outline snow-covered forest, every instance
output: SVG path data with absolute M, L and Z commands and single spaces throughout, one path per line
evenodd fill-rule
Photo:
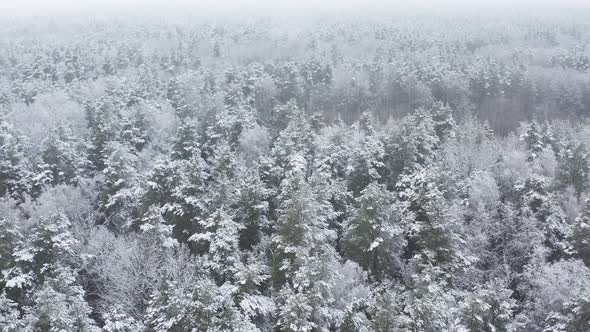
M 342 17 L 189 17 L 18 17 L 0 19 L 0 330 L 8 332 L 219 332 L 223 331 L 300 332 L 417 332 L 590 331 L 590 33 L 590 11 L 548 13 L 431 14 Z

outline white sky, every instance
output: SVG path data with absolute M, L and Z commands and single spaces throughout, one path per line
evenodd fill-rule
M 239 12 L 284 13 L 295 12 L 300 13 L 313 12 L 350 11 L 348 12 L 391 9 L 412 7 L 425 8 L 440 8 L 448 10 L 466 10 L 486 8 L 505 9 L 510 9 L 526 7 L 537 8 L 543 7 L 572 8 L 586 7 L 590 9 L 590 0 L 240 0 L 239 0 L 0 0 L 0 16 L 32 16 L 86 14 L 129 13 L 161 13 L 172 12 L 188 14 L 195 12 L 211 11 L 220 12 Z

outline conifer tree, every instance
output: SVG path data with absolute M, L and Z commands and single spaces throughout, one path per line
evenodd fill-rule
M 349 218 L 345 221 L 342 242 L 343 249 L 346 254 L 369 272 L 375 280 L 381 280 L 388 276 L 392 276 L 395 271 L 401 267 L 401 258 L 405 244 L 404 233 L 406 225 L 405 219 L 412 219 L 403 216 L 404 211 L 395 200 L 393 194 L 387 191 L 382 184 L 370 183 L 361 193 L 354 203 L 354 207 Z
M 132 147 L 134 151 L 141 152 L 145 146 L 149 143 L 150 139 L 149 132 L 149 123 L 147 117 L 148 115 L 141 108 L 136 108 L 126 112 L 122 118 L 120 139 L 131 147 Z
M 84 298 L 84 290 L 80 286 L 76 284 L 75 277 L 71 269 L 60 267 L 55 270 L 55 274 L 51 277 L 44 281 L 43 285 L 33 294 L 33 305 L 25 309 L 26 313 L 24 319 L 26 323 L 26 328 L 35 331 L 67 331 L 96 332 L 101 331 L 90 317 L 91 309 L 86 302 Z
M 291 156 L 288 175 L 281 184 L 280 204 L 278 210 L 278 218 L 273 243 L 273 285 L 279 289 L 278 300 L 278 317 L 277 326 L 288 331 L 307 331 L 314 328 L 321 329 L 327 328 L 331 323 L 329 313 L 331 293 L 330 289 L 334 276 L 333 272 L 337 263 L 335 250 L 333 244 L 337 234 L 328 228 L 329 223 L 336 215 L 328 201 L 305 181 L 306 162 L 302 155 L 296 154 Z
M 197 124 L 194 120 L 190 119 L 184 119 L 181 123 L 177 130 L 176 137 L 172 150 L 171 158 L 175 160 L 183 159 L 184 160 L 190 159 L 192 157 L 200 157 L 200 147 Z
M 579 256 L 584 262 L 588 266 L 590 267 L 590 202 L 587 198 L 584 204 L 583 209 L 575 220 L 572 233 L 574 246 Z
M 52 129 L 43 144 L 43 148 L 41 154 L 43 162 L 51 173 L 51 184 L 55 185 L 63 183 L 70 183 L 76 179 L 76 177 L 83 175 L 87 161 L 85 157 L 85 151 L 81 150 L 79 144 L 73 135 L 71 128 L 62 124 L 58 124 L 55 128 Z
M 358 196 L 363 189 L 368 185 L 373 182 L 382 180 L 383 166 L 384 148 L 381 140 L 377 137 L 375 129 L 373 127 L 375 119 L 370 114 L 365 113 L 357 125 L 359 133 L 359 145 L 354 147 L 351 156 L 347 171 L 348 185 L 349 190 L 353 192 L 353 195 Z
M 101 207 L 106 219 L 107 224 L 115 230 L 120 230 L 131 225 L 132 212 L 135 207 L 135 201 L 138 196 L 136 189 L 139 181 L 139 177 L 136 170 L 138 163 L 137 157 L 130 151 L 128 147 L 118 142 L 111 142 L 105 147 L 105 152 L 108 156 L 104 163 L 104 168 L 102 172 L 104 175 L 104 189 L 101 195 Z
M 8 196 L 22 201 L 24 195 L 28 189 L 28 174 L 24 152 L 26 147 L 24 137 L 9 124 L 4 120 L 0 118 L 0 197 Z
M 574 189 L 579 199 L 583 192 L 587 190 L 588 186 L 588 154 L 586 146 L 584 143 L 580 143 L 570 142 L 560 151 L 558 171 L 558 175 L 557 176 L 560 183 L 564 186 L 572 186 Z
M 401 201 L 407 209 L 407 213 L 411 213 L 413 218 L 408 227 L 409 240 L 405 255 L 409 257 L 417 255 L 429 262 L 448 262 L 453 257 L 454 235 L 450 228 L 449 220 L 447 220 L 445 199 L 437 181 L 434 172 L 423 169 L 401 177 L 396 188 Z
M 530 154 L 527 160 L 531 161 L 538 157 L 541 152 L 545 147 L 545 141 L 543 133 L 541 131 L 541 127 L 535 119 L 533 121 L 521 128 L 520 140 L 524 142 L 527 150 L 530 151 Z
M 21 331 L 24 327 L 24 323 L 21 318 L 21 314 L 18 308 L 18 304 L 5 296 L 7 295 L 1 292 L 0 297 L 0 330 L 8 332 L 16 332 Z
M 22 249 L 24 238 L 16 223 L 16 218 L 10 218 L 16 216 L 11 216 L 7 214 L 7 215 L 0 217 L 0 273 L 4 274 L 14 267 L 14 263 L 13 255 L 18 248 Z M 0 291 L 4 291 L 5 281 L 3 278 L 0 282 Z
M 108 332 L 127 332 L 144 331 L 145 327 L 141 324 L 137 322 L 134 318 L 129 316 L 121 307 L 116 307 L 106 314 L 105 314 L 103 318 L 105 322 L 103 327 L 103 331 Z
M 96 104 L 98 105 L 88 107 L 87 110 L 88 124 L 90 131 L 90 144 L 88 152 L 88 158 L 94 171 L 102 171 L 105 166 L 105 162 L 108 156 L 106 153 L 106 149 L 109 142 L 115 140 L 116 130 L 114 126 L 114 121 L 112 111 L 113 106 L 106 101 L 102 100 Z

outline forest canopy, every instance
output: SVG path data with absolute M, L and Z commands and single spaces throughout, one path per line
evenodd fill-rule
M 548 14 L 433 14 L 308 17 L 241 16 L 208 18 L 203 16 L 148 17 L 140 16 L 1 18 L 0 27 L 0 331 L 132 332 L 235 331 L 432 331 L 590 331 L 590 123 L 590 12 L 559 11 Z

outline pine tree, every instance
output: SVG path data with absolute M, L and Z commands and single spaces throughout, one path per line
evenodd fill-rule
M 282 289 L 278 300 L 282 302 L 278 314 L 278 325 L 282 331 L 291 332 L 308 332 L 322 328 L 313 322 L 314 310 L 309 294 L 303 293 L 297 293 L 289 287 L 286 287 Z
M 281 184 L 280 204 L 278 208 L 278 219 L 275 226 L 273 242 L 277 250 L 275 280 L 281 285 L 284 281 L 284 277 L 295 269 L 294 260 L 308 256 L 315 250 L 322 250 L 324 245 L 330 245 L 330 241 L 334 240 L 335 233 L 327 229 L 328 221 L 335 216 L 328 201 L 318 202 L 313 199 L 316 195 L 305 179 L 306 163 L 302 155 L 296 154 L 291 156 L 290 169 L 287 177 Z M 328 242 L 322 245 L 322 241 Z
M 545 147 L 545 141 L 543 133 L 541 131 L 541 127 L 535 119 L 528 124 L 524 125 L 521 129 L 520 140 L 524 142 L 526 148 L 530 154 L 527 160 L 531 161 L 538 157 L 539 155 Z
M 575 220 L 572 233 L 574 246 L 579 256 L 584 262 L 588 266 L 590 267 L 590 200 L 586 199 L 583 209 L 579 215 Z
M 267 236 L 250 251 L 244 252 L 243 264 L 241 268 L 237 273 L 235 278 L 238 289 L 235 296 L 235 300 L 244 316 L 248 317 L 256 326 L 262 330 L 266 330 L 272 326 L 272 316 L 276 309 L 274 300 L 272 297 L 270 267 L 268 259 L 268 254 L 270 243 L 270 239 Z
M 317 136 L 315 145 L 317 146 L 317 157 L 315 158 L 314 173 L 323 175 L 325 183 L 325 191 L 334 209 L 338 214 L 337 218 L 330 223 L 330 228 L 336 231 L 338 237 L 336 248 L 340 253 L 341 249 L 342 225 L 348 214 L 352 204 L 353 194 L 349 191 L 347 175 L 350 170 L 349 165 L 351 156 L 355 146 L 355 140 L 349 139 L 353 132 L 342 122 L 338 120 L 330 126 L 323 128 Z
M 107 224 L 115 230 L 120 230 L 124 227 L 130 226 L 133 208 L 138 195 L 136 191 L 139 181 L 139 177 L 136 170 L 138 163 L 138 159 L 129 149 L 129 148 L 118 142 L 109 142 L 105 148 L 105 152 L 108 156 L 104 162 L 104 168 L 102 172 L 104 175 L 104 188 L 101 194 L 101 208 L 105 216 Z
M 18 200 L 22 200 L 28 188 L 28 174 L 24 152 L 26 147 L 24 137 L 9 124 L 0 118 L 0 197 L 9 196 Z
M 172 167 L 178 167 L 178 185 L 173 191 L 170 201 L 163 205 L 164 214 L 169 222 L 175 226 L 174 231 L 175 237 L 181 242 L 186 242 L 190 236 L 200 230 L 198 220 L 204 217 L 207 210 L 207 204 L 204 199 L 206 192 L 206 182 L 209 177 L 208 164 L 199 156 L 195 156 L 188 160 L 180 162 Z
M 55 275 L 47 279 L 39 289 L 34 292 L 33 299 L 33 305 L 25 309 L 26 313 L 24 319 L 26 326 L 25 330 L 42 331 L 57 331 L 96 332 L 101 331 L 90 317 L 91 309 L 86 302 L 84 298 L 84 290 L 76 283 L 74 274 L 72 270 L 59 266 L 55 271 Z
M 273 123 L 271 135 L 271 155 L 274 165 L 273 173 L 276 173 L 279 178 L 277 185 L 278 186 L 283 176 L 283 172 L 288 166 L 290 155 L 296 153 L 301 153 L 307 158 L 313 157 L 313 137 L 310 124 L 305 115 L 292 101 L 285 105 L 276 107 L 273 111 L 278 114 Z
M 186 160 L 192 157 L 201 157 L 198 128 L 196 121 L 189 119 L 184 119 L 181 123 L 177 130 L 176 138 L 172 150 L 172 154 L 171 156 L 173 160 L 177 160 L 181 159 Z
M 437 134 L 437 127 L 443 136 L 447 129 L 452 128 L 450 124 L 437 125 L 429 114 L 425 112 L 419 112 L 416 114 L 412 114 L 405 117 L 399 127 L 394 127 L 384 139 L 384 143 L 383 169 L 382 173 L 389 190 L 394 190 L 398 181 L 402 175 L 411 173 L 428 166 L 435 159 L 435 151 L 439 148 L 440 140 Z
M 174 238 L 185 244 L 191 236 L 201 230 L 198 220 L 206 217 L 209 202 L 206 196 L 208 189 L 208 181 L 211 177 L 210 172 L 210 167 L 202 157 L 197 137 L 196 123 L 188 120 L 178 130 L 177 137 L 171 159 L 162 160 L 156 163 L 151 172 L 147 177 L 147 185 L 141 199 L 141 205 L 144 209 L 152 205 L 158 206 L 162 209 L 162 214 L 167 223 L 174 226 Z M 194 247 L 196 242 L 190 241 L 189 246 Z
M 338 179 L 344 179 L 348 171 L 349 158 L 351 157 L 355 141 L 350 139 L 354 134 L 339 116 L 330 126 L 324 128 L 318 136 L 316 145 L 318 145 L 318 168 L 323 168 L 329 171 L 333 178 Z
M 406 244 L 404 237 L 405 219 L 411 218 L 401 216 L 403 209 L 397 206 L 393 194 L 387 191 L 383 185 L 371 183 L 363 190 L 355 201 L 354 206 L 349 218 L 345 221 L 342 242 L 344 252 L 352 259 L 366 269 L 375 280 L 382 280 L 385 276 L 390 276 L 401 267 L 401 255 Z
M 454 237 L 446 213 L 446 202 L 436 177 L 434 170 L 419 170 L 411 174 L 402 176 L 397 185 L 397 189 L 400 200 L 407 209 L 407 213 L 411 213 L 413 219 L 408 226 L 409 241 L 405 254 L 407 258 L 417 255 L 429 262 L 449 262 L 453 257 Z
M 134 318 L 128 315 L 121 307 L 117 306 L 109 312 L 105 314 L 103 318 L 105 322 L 103 327 L 103 331 L 108 332 L 136 332 L 144 331 L 145 327 L 141 324 L 137 322 Z
M 393 331 L 400 328 L 400 325 L 407 323 L 408 318 L 401 314 L 403 302 L 400 301 L 401 297 L 395 289 L 383 290 L 377 289 L 373 291 L 374 303 L 369 309 L 371 317 L 371 327 L 376 331 Z
M 354 196 L 358 196 L 363 189 L 371 183 L 382 179 L 384 148 L 382 143 L 376 135 L 375 129 L 373 128 L 374 118 L 365 112 L 357 125 L 360 143 L 355 147 L 351 153 L 350 162 L 347 169 L 348 187 L 350 191 L 352 191 Z
M 329 222 L 337 216 L 326 198 L 315 190 L 320 187 L 312 187 L 305 180 L 306 161 L 301 154 L 291 155 L 288 175 L 281 184 L 280 204 L 278 210 L 278 217 L 273 238 L 273 285 L 280 289 L 277 301 L 278 317 L 277 326 L 287 331 L 308 331 L 314 328 L 325 329 L 333 323 L 330 316 L 331 286 L 335 277 L 334 270 L 337 263 L 335 250 L 333 244 L 337 234 L 328 228 Z
M 207 219 L 200 221 L 203 231 L 192 235 L 189 239 L 189 241 L 205 242 L 207 246 L 206 252 L 207 264 L 211 269 L 216 279 L 222 282 L 232 280 L 235 275 L 242 267 L 239 246 L 239 232 L 242 226 L 234 221 L 234 216 L 230 214 L 222 207 L 213 212 Z
M 182 120 L 190 116 L 192 111 L 190 108 L 188 101 L 186 88 L 187 82 L 185 82 L 184 77 L 176 77 L 170 80 L 168 83 L 166 91 L 166 97 L 170 104 L 173 108 L 177 116 Z
M 445 272 L 436 267 L 429 267 L 415 274 L 406 280 L 406 286 L 398 285 L 383 284 L 375 290 L 376 303 L 370 309 L 374 331 L 425 331 L 429 332 L 442 331 L 468 331 L 462 323 L 460 317 L 458 298 L 450 288 L 445 276 Z
M 371 331 L 371 320 L 369 319 L 368 310 L 372 303 L 371 292 L 367 282 L 367 275 L 359 265 L 351 261 L 347 261 L 338 268 L 338 277 L 334 283 L 334 287 L 332 289 L 332 293 L 334 297 L 334 319 L 336 322 L 334 325 L 344 332 L 363 331 Z
M 9 271 L 9 269 L 13 268 L 15 263 L 13 255 L 18 248 L 23 248 L 23 244 L 24 238 L 19 228 L 16 223 L 16 218 L 11 218 L 8 214 L 0 218 L 0 273 L 4 273 Z M 5 281 L 3 278 L 0 282 L 0 292 L 4 290 Z
M 569 142 L 560 153 L 558 171 L 558 181 L 564 186 L 572 186 L 574 189 L 579 199 L 582 194 L 588 187 L 588 154 L 586 146 L 584 143 L 579 143 Z
M 509 289 L 506 282 L 498 279 L 494 279 L 483 285 L 477 287 L 473 292 L 468 294 L 461 304 L 461 308 L 464 325 L 471 331 L 486 331 L 490 332 L 499 331 L 509 331 L 509 325 L 513 312 L 516 306 L 516 301 L 511 298 L 512 290 Z
M 564 304 L 562 309 L 558 312 L 552 313 L 547 319 L 547 326 L 543 331 L 549 331 L 570 332 L 587 330 L 589 326 L 590 316 L 590 295 L 587 290 L 574 297 Z
M 303 94 L 303 81 L 297 64 L 293 62 L 287 62 L 287 63 L 274 67 L 273 78 L 279 91 L 278 98 L 281 103 L 285 103 L 292 100 L 300 105 L 300 100 Z
M 10 299 L 6 297 L 5 293 L 0 293 L 0 330 L 7 332 L 15 332 L 22 331 L 24 327 L 24 323 L 21 318 L 21 314 L 18 308 L 18 304 Z
M 46 278 L 54 277 L 61 271 L 59 266 L 73 263 L 74 256 L 73 247 L 77 242 L 70 231 L 71 223 L 68 217 L 61 211 L 50 212 L 46 217 L 36 221 L 27 240 L 20 245 L 16 247 L 13 256 L 16 263 L 16 267 L 11 269 L 5 274 L 6 282 L 6 286 L 10 288 L 24 288 L 32 286 L 34 284 L 42 284 Z
M 192 331 L 257 331 L 256 327 L 245 317 L 233 303 L 233 296 L 236 291 L 235 286 L 225 284 L 220 286 L 215 283 L 200 266 L 203 262 L 181 255 L 173 268 L 162 281 L 160 286 L 153 293 L 146 315 L 147 332 Z
M 141 152 L 145 146 L 149 143 L 150 139 L 149 132 L 149 124 L 146 112 L 140 108 L 136 108 L 123 114 L 121 125 L 121 132 L 120 139 L 131 147 L 134 151 Z
M 300 118 L 302 116 L 302 112 L 294 100 L 290 100 L 284 104 L 277 105 L 272 111 L 272 121 L 270 125 L 271 133 L 271 141 L 275 141 L 278 137 L 280 133 L 288 127 L 290 123 L 296 119 Z
M 557 260 L 567 257 L 571 250 L 571 246 L 566 239 L 570 237 L 571 230 L 567 223 L 567 218 L 565 213 L 557 203 L 557 199 L 553 193 L 553 186 L 550 179 L 540 176 L 532 176 L 527 179 L 519 181 L 515 185 L 515 190 L 519 198 L 519 206 L 524 217 L 534 217 L 538 222 L 538 227 L 545 235 L 545 244 L 551 251 L 551 255 L 548 259 Z
M 79 144 L 75 138 L 70 127 L 59 124 L 51 130 L 47 138 L 44 140 L 41 155 L 43 162 L 51 173 L 51 184 L 55 185 L 63 183 L 73 183 L 77 177 L 83 174 L 87 162 L 83 150 L 79 149 Z
M 231 149 L 236 149 L 242 131 L 251 128 L 256 124 L 252 98 L 249 94 L 250 88 L 246 81 L 243 83 L 241 79 L 236 79 L 235 83 L 233 79 L 226 89 L 224 97 L 224 103 L 223 107 L 220 111 L 216 112 L 212 121 L 208 124 L 206 129 L 207 145 L 211 147 L 218 145 L 220 140 L 230 145 Z
M 243 225 L 243 227 L 240 231 L 239 238 L 240 249 L 245 250 L 250 250 L 260 242 L 264 234 L 268 234 L 270 225 L 269 215 L 270 211 L 269 201 L 271 193 L 260 177 L 260 170 L 252 170 L 246 167 L 240 167 L 237 172 L 236 179 L 243 179 L 239 183 L 239 197 L 237 197 L 235 219 L 238 224 Z
M 141 224 L 139 227 L 141 234 L 140 238 L 144 245 L 157 249 L 159 248 L 165 251 L 167 249 L 175 247 L 178 245 L 178 241 L 173 236 L 173 226 L 167 224 L 160 213 L 160 209 L 154 206 L 151 206 L 141 220 Z
M 434 124 L 434 129 L 438 138 L 440 142 L 445 142 L 454 137 L 454 132 L 456 125 L 455 121 L 453 117 L 453 110 L 449 106 L 444 104 L 441 102 L 436 102 L 429 111 L 423 111 L 431 117 Z
M 114 127 L 112 105 L 105 101 L 100 101 L 94 106 L 87 106 L 87 112 L 88 124 L 90 131 L 90 145 L 88 151 L 88 158 L 91 163 L 93 171 L 102 171 L 105 166 L 105 161 L 109 155 L 105 154 L 108 143 L 115 140 L 116 130 Z
M 53 174 L 48 164 L 41 164 L 37 165 L 32 176 L 30 183 L 29 195 L 34 199 L 38 198 L 43 192 L 47 188 L 52 185 L 53 179 Z
M 167 206 L 166 210 L 173 210 L 172 204 L 174 204 L 174 196 L 180 186 L 182 178 L 181 175 L 181 170 L 184 163 L 177 161 L 172 161 L 168 159 L 161 159 L 156 161 L 146 178 L 146 184 L 143 195 L 141 199 L 142 210 L 147 210 L 150 206 L 155 205 L 161 207 Z

